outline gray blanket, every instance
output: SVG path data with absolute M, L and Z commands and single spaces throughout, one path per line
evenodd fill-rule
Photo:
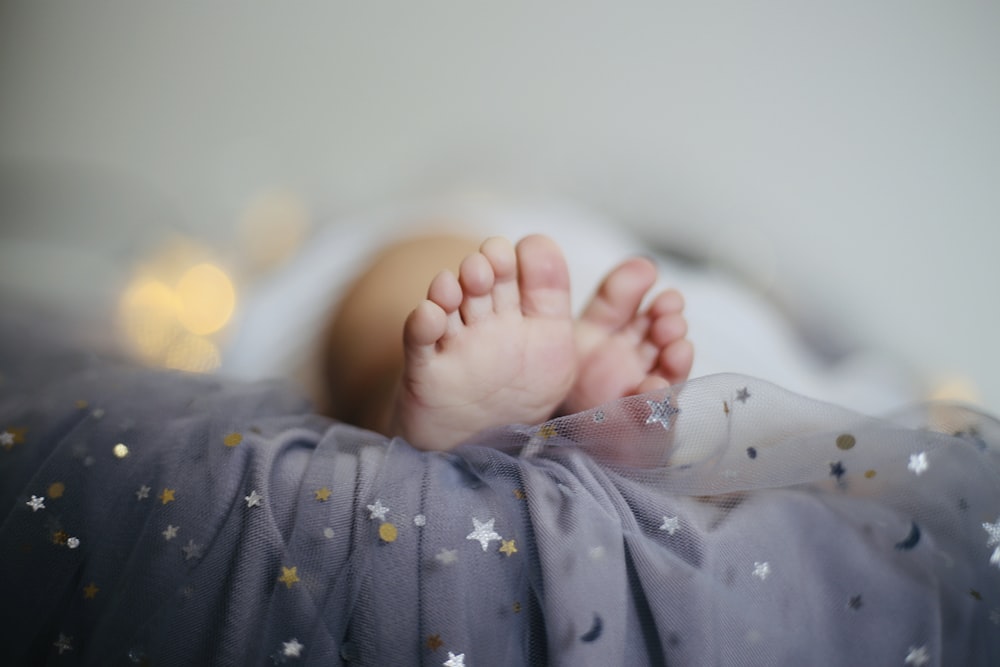
M 890 419 L 873 419 L 794 395 L 753 377 L 713 376 L 534 427 L 514 426 L 485 434 L 451 454 L 429 453 L 309 414 L 309 406 L 284 388 L 139 369 L 67 350 L 7 327 L 0 358 L 0 664 L 172 665 L 337 664 L 382 665 L 995 665 L 1000 662 L 1000 429 L 994 419 L 952 406 L 922 406 Z

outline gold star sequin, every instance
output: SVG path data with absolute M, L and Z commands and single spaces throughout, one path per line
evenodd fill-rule
M 159 495 L 158 497 L 161 501 L 163 505 L 166 505 L 167 503 L 175 501 L 175 490 L 165 487 Z
M 330 497 L 332 492 L 328 487 L 322 487 L 314 492 L 316 500 L 323 502 L 327 501 Z
M 516 499 L 521 500 L 525 499 L 526 495 L 524 491 L 522 489 L 518 488 L 513 490 L 513 494 Z
M 874 478 L 877 474 L 875 470 L 871 469 L 868 469 L 864 474 L 865 478 L 870 479 Z
M 226 435 L 223 439 L 225 446 L 230 448 L 235 447 L 241 443 L 243 438 L 242 434 L 238 432 L 233 432 Z
M 99 591 L 100 590 L 93 581 L 88 586 L 83 589 L 85 599 L 94 599 Z
M 443 645 L 443 641 L 441 639 L 439 634 L 435 634 L 428 636 L 426 644 L 427 648 L 432 651 L 435 651 Z
M 519 614 L 521 612 L 522 608 L 521 603 L 517 601 L 515 601 L 512 606 L 512 609 L 515 614 Z
M 62 497 L 65 491 L 65 485 L 61 482 L 55 482 L 49 485 L 47 492 L 50 498 L 56 499 Z
M 282 566 L 282 575 L 278 579 L 278 581 L 285 584 L 289 589 L 296 583 L 300 581 L 299 577 L 297 575 L 297 566 L 287 567 Z
M 836 446 L 842 450 L 850 450 L 855 446 L 856 440 L 854 436 L 850 434 L 841 434 L 836 439 Z
M 75 403 L 75 407 L 78 409 L 86 409 L 88 406 L 88 402 L 85 400 L 80 399 L 82 400 L 76 400 Z
M 505 553 L 508 558 L 514 553 L 518 551 L 515 545 L 515 540 L 511 539 L 512 540 L 502 540 L 502 544 L 498 551 Z
M 69 539 L 69 535 L 66 531 L 60 530 L 53 533 L 52 540 L 54 544 L 59 545 L 66 545 Z
M 556 435 L 557 435 L 557 429 L 551 424 L 544 424 L 539 430 L 537 434 L 540 437 L 544 439 L 548 439 Z
M 398 530 L 394 524 L 387 522 L 381 524 L 379 528 L 379 536 L 384 542 L 391 543 L 397 539 L 398 535 Z

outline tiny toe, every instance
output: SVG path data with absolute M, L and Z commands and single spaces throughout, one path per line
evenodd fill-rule
M 694 361 L 694 347 L 687 339 L 681 339 L 665 347 L 660 354 L 660 370 L 667 379 L 674 383 L 685 381 L 689 375 Z
M 618 330 L 632 320 L 638 309 L 645 294 L 656 281 L 656 268 L 648 259 L 635 257 L 628 260 L 611 271 L 602 283 L 593 299 L 583 312 L 581 319 L 601 326 L 611 330 Z
M 460 275 L 459 279 L 463 294 L 460 309 L 462 319 L 467 325 L 493 313 L 493 300 L 491 292 L 494 284 L 494 276 L 492 267 L 488 259 L 481 253 L 475 253 L 465 258 L 460 267 Z
M 438 304 L 430 300 L 426 300 L 410 313 L 405 322 L 403 332 L 404 348 L 408 358 L 426 356 L 434 352 L 436 344 L 446 333 L 448 320 L 448 316 Z
M 449 271 L 445 270 L 439 273 L 432 281 L 428 289 L 427 299 L 440 307 L 447 317 L 447 327 L 446 336 L 453 335 L 462 324 L 461 316 L 458 310 L 463 298 L 462 289 L 457 278 Z
M 655 317 L 682 312 L 685 304 L 683 296 L 680 292 L 674 289 L 669 289 L 658 294 L 650 307 L 650 313 Z
M 674 342 L 684 338 L 687 334 L 688 330 L 688 324 L 686 319 L 680 314 L 669 314 L 658 318 L 654 321 L 649 331 L 649 339 L 656 345 L 662 348 L 667 346 Z
M 569 273 L 565 259 L 558 245 L 546 236 L 532 235 L 521 240 L 516 247 L 521 308 L 522 313 L 530 317 L 535 316 L 557 318 L 569 318 L 571 314 Z
M 520 310 L 520 298 L 517 280 L 517 260 L 514 247 L 507 239 L 500 237 L 491 237 L 482 244 L 480 251 L 489 261 L 493 271 L 495 282 L 493 288 L 493 296 L 494 308 L 497 313 L 508 311 Z

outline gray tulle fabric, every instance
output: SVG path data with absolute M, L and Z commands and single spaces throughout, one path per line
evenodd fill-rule
M 658 394 L 634 397 L 535 427 L 512 427 L 486 433 L 451 454 L 421 453 L 406 444 L 311 415 L 307 404 L 280 387 L 142 370 L 66 351 L 24 337 L 5 338 L 0 365 L 0 663 L 73 665 L 617 665 L 1000 665 L 1000 429 L 992 418 L 946 405 L 923 406 L 888 419 L 873 419 L 797 396 L 757 379 L 731 375 L 700 378 Z

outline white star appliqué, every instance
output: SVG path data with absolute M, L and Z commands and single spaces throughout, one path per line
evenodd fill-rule
M 986 546 L 988 547 L 1000 544 L 1000 517 L 997 522 L 993 523 L 984 522 L 982 525 L 983 529 L 987 532 L 988 538 Z M 997 546 L 992 553 L 990 560 L 990 564 L 1000 566 L 1000 546 Z
M 771 572 L 771 568 L 768 562 L 754 562 L 754 568 L 753 575 L 757 577 L 763 581 L 768 577 Z
M 443 548 L 435 555 L 435 559 L 443 565 L 448 565 L 452 564 L 458 560 L 456 549 L 446 549 Z
M 256 506 L 260 506 L 261 501 L 262 497 L 256 490 L 252 490 L 250 495 L 244 497 L 248 508 Z
M 660 531 L 661 530 L 667 531 L 672 537 L 679 527 L 679 518 L 675 516 L 671 517 L 663 516 L 663 523 L 660 527 Z
M 665 430 L 669 430 L 671 426 L 671 421 L 672 417 L 681 411 L 677 408 L 671 406 L 669 395 L 661 402 L 647 400 L 646 402 L 652 412 L 645 422 L 647 425 L 655 423 L 660 423 Z
M 465 667 L 464 657 L 464 653 L 456 655 L 449 651 L 449 659 L 443 663 L 443 667 Z
M 167 528 L 162 532 L 165 540 L 168 541 L 176 537 L 180 526 L 176 526 L 168 524 Z
M 72 638 L 60 633 L 58 640 L 52 645 L 57 648 L 60 655 L 65 651 L 69 651 L 73 649 L 72 643 Z
M 185 554 L 185 560 L 199 559 L 203 557 L 204 545 L 196 544 L 192 538 L 186 546 L 182 547 L 182 550 Z
M 374 504 L 367 505 L 367 509 L 370 511 L 369 519 L 378 519 L 381 521 L 385 521 L 387 512 L 389 511 L 389 507 L 382 505 L 381 500 L 377 498 Z
M 469 534 L 466 539 L 479 541 L 484 552 L 487 551 L 490 542 L 496 540 L 501 540 L 502 538 L 494 529 L 494 523 L 495 519 L 491 519 L 484 523 L 473 517 L 474 531 Z
M 45 508 L 44 500 L 44 496 L 40 497 L 32 495 L 30 500 L 26 502 L 27 506 L 31 507 L 33 512 L 36 512 L 41 509 Z
M 12 432 L 4 430 L 0 435 L 0 446 L 8 447 L 8 448 L 13 446 L 15 441 L 15 437 Z
M 283 656 L 297 658 L 301 656 L 301 652 L 304 648 L 304 645 L 299 642 L 297 638 L 293 638 L 287 642 L 283 642 L 282 649 Z
M 905 660 L 905 665 L 913 665 L 916 667 L 921 667 L 930 661 L 930 657 L 925 646 L 915 647 L 911 646 Z
M 926 452 L 921 452 L 918 454 L 914 454 L 909 457 L 908 469 L 918 476 L 919 476 L 929 468 Z
M 141 485 L 139 491 L 138 489 L 135 493 L 137 500 L 143 500 L 148 498 L 152 487 L 145 485 Z

